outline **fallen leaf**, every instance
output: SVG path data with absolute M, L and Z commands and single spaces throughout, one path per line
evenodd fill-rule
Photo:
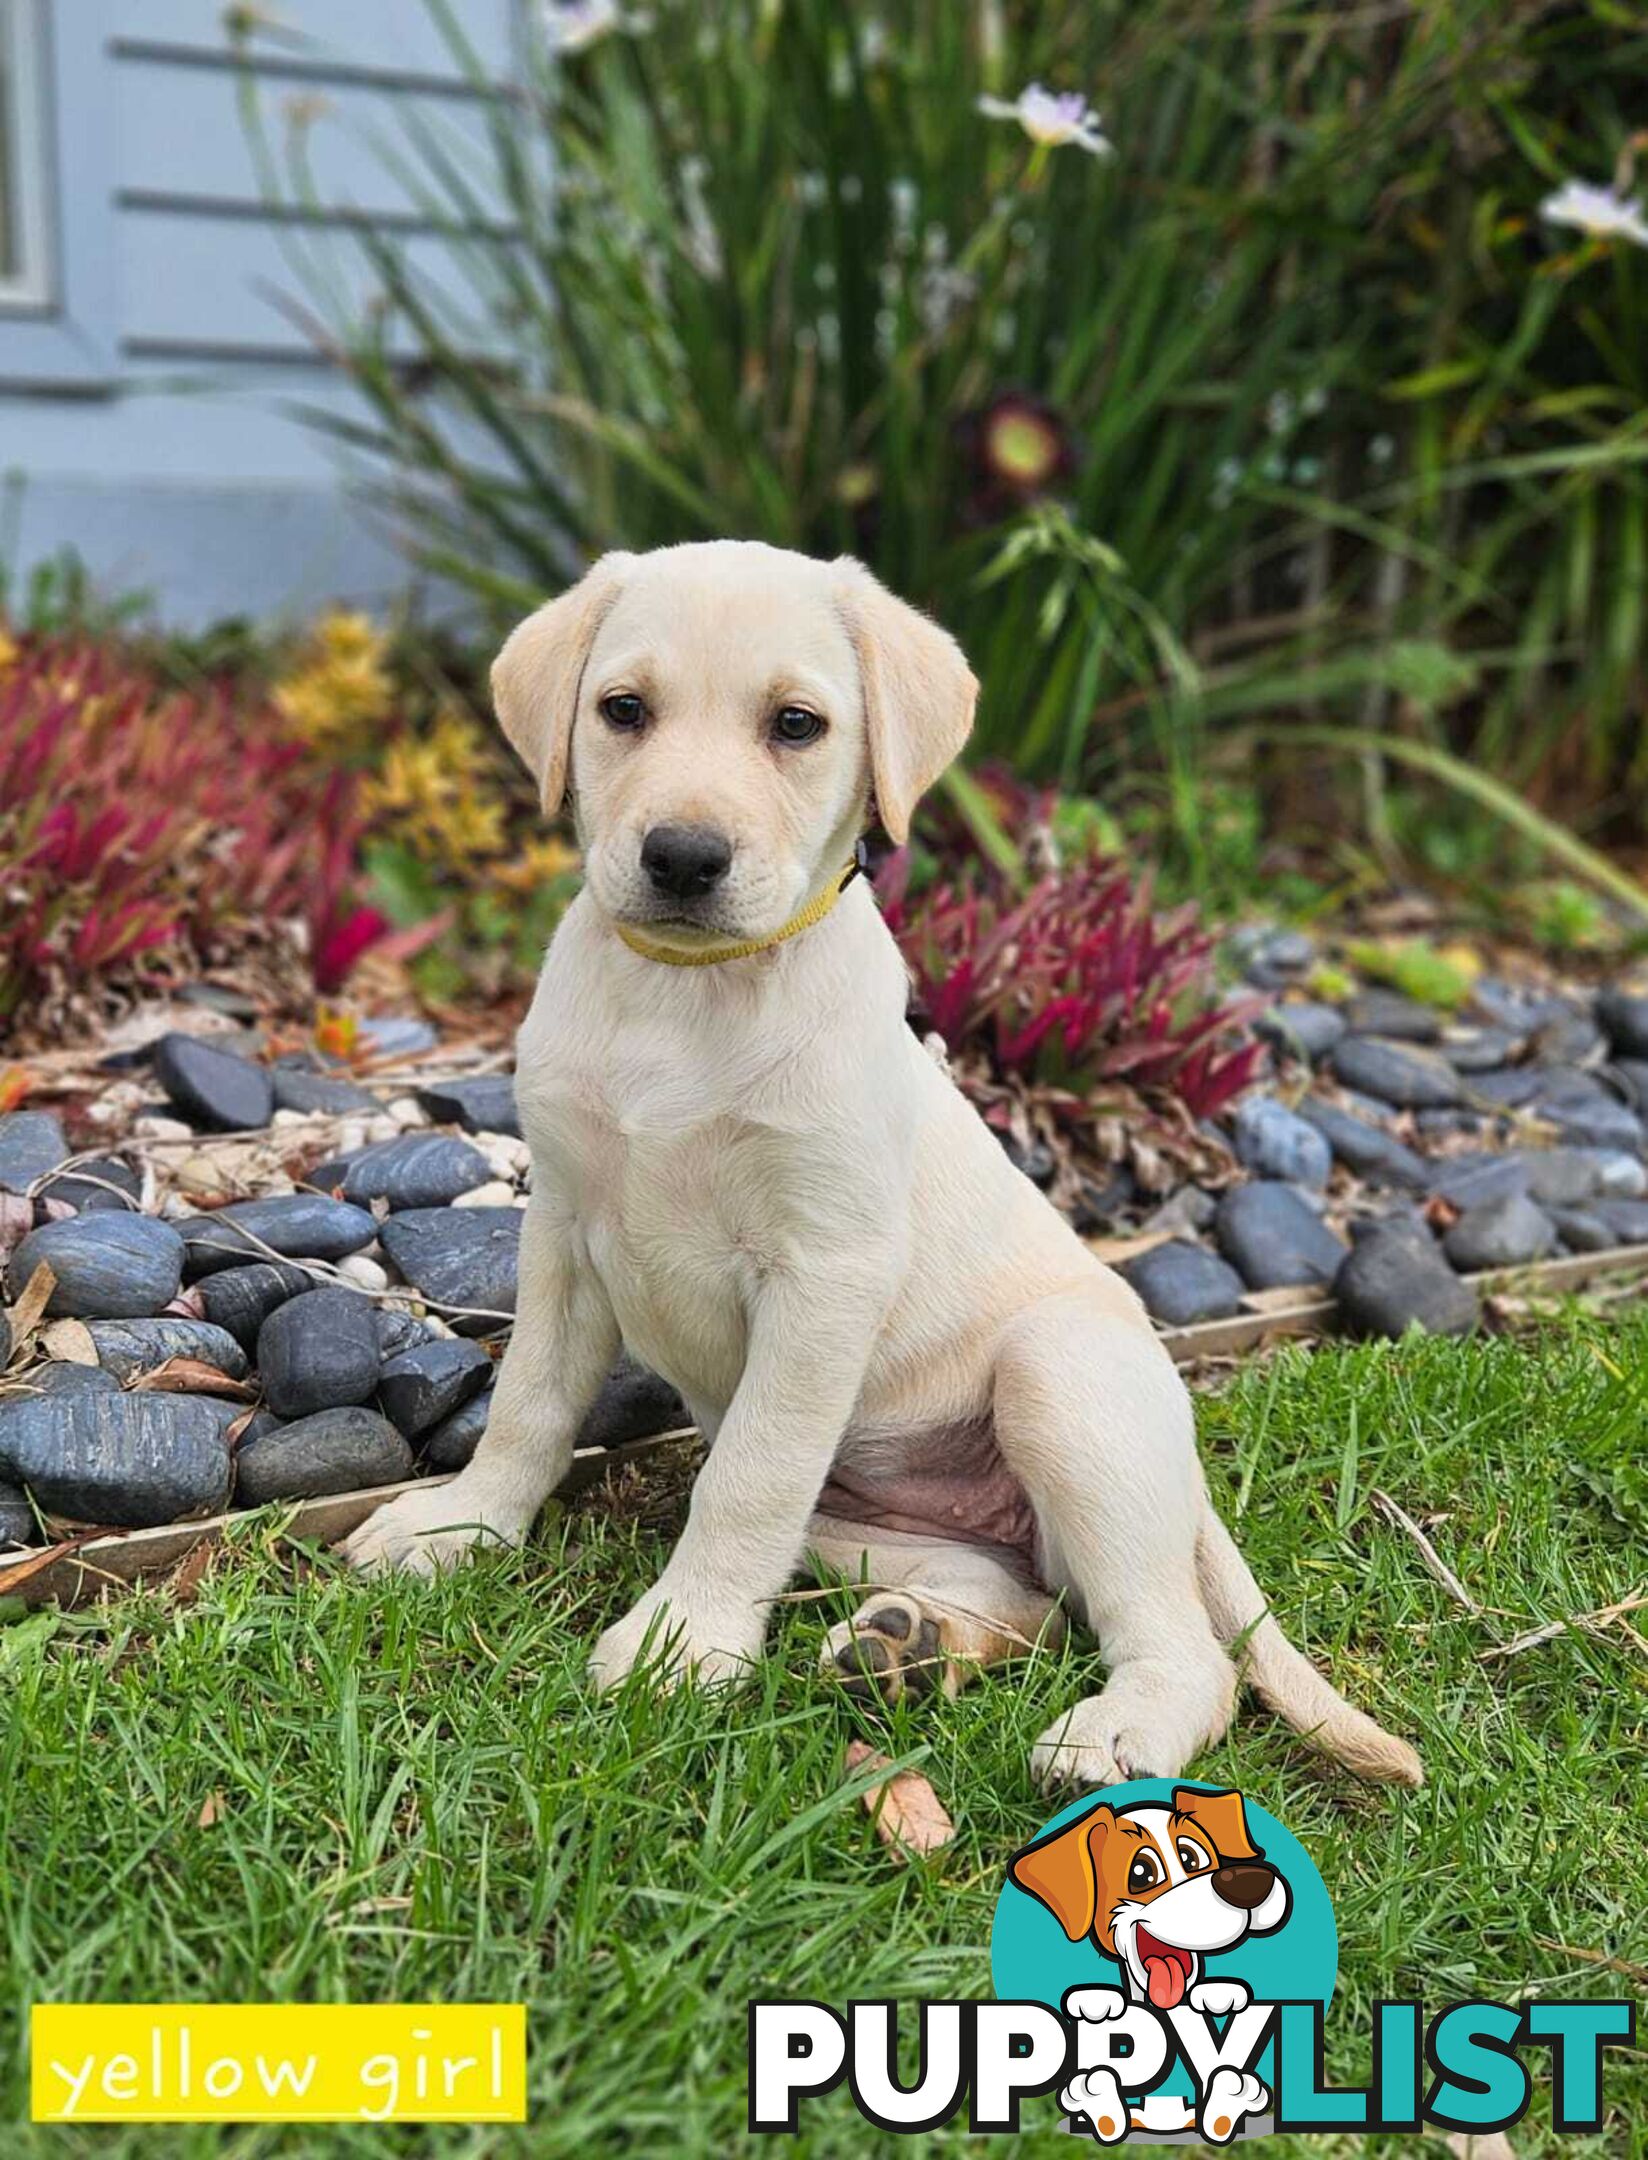
M 166 1588 L 175 1603 L 185 1604 L 193 1601 L 212 1566 L 219 1548 L 210 1541 L 203 1539 L 189 1550 L 167 1580 Z
M 70 1318 L 58 1321 L 45 1328 L 41 1337 L 41 1346 L 50 1360 L 95 1368 L 99 1363 L 97 1347 L 84 1321 Z
M 1268 1288 L 1245 1291 L 1242 1296 L 1242 1305 L 1250 1311 L 1271 1317 L 1296 1311 L 1309 1310 L 1319 1306 L 1327 1296 L 1326 1290 L 1297 1285 L 1279 1285 Z
M 1142 1233 L 1129 1237 L 1090 1238 L 1083 1241 L 1092 1255 L 1106 1265 L 1114 1266 L 1128 1259 L 1138 1256 L 1172 1240 L 1173 1232 L 1165 1231 Z
M 43 1314 L 57 1285 L 56 1273 L 43 1260 L 34 1270 L 21 1295 L 11 1310 L 10 1321 L 14 1352 L 24 1339 L 32 1334 Z
M 1503 2133 L 1490 2133 L 1478 2136 L 1453 2132 L 1446 2134 L 1445 2141 L 1450 2151 L 1461 2160 L 1515 2160 L 1515 2150 Z
M 199 1285 L 191 1285 L 184 1289 L 162 1309 L 163 1316 L 176 1316 L 205 1320 L 206 1314 L 203 1293 Z
M 860 1797 L 881 1839 L 897 1856 L 927 1855 L 937 1851 L 954 1839 L 955 1827 L 927 1778 L 914 1770 L 894 1770 L 890 1760 L 863 1741 L 853 1741 L 846 1750 L 846 1767 L 849 1774 L 865 1769 L 886 1770 L 892 1774 L 867 1787 Z
M 209 1394 L 246 1402 L 255 1401 L 256 1389 L 250 1382 L 233 1378 L 205 1361 L 187 1356 L 174 1356 L 130 1382 L 131 1392 L 173 1392 Z
M 31 1579 L 91 1541 L 99 1533 L 89 1532 L 63 1541 L 30 1554 L 28 1558 L 0 1568 L 0 1598 L 20 1589 Z
M 199 1811 L 197 1818 L 197 1827 L 208 1828 L 217 1823 L 225 1810 L 224 1794 L 219 1790 L 214 1790 L 208 1794 Z
M 355 1014 L 323 1005 L 318 1009 L 314 1033 L 315 1046 L 323 1053 L 332 1057 L 348 1059 L 355 1050 L 358 1034 L 358 1019 Z
M 34 1084 L 33 1077 L 23 1065 L 10 1064 L 0 1069 L 0 1115 L 14 1110 L 26 1099 Z

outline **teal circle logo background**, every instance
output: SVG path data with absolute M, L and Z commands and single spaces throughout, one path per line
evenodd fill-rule
M 1327 2007 L 1337 1977 L 1337 1933 L 1331 1901 L 1316 1867 L 1303 1846 L 1273 1815 L 1243 1794 L 1243 1804 L 1251 1837 L 1291 1887 L 1292 1907 L 1286 1923 L 1273 1934 L 1253 1935 L 1226 1952 L 1206 1958 L 1205 1978 L 1242 1980 L 1256 2001 L 1315 2000 Z M 1052 1912 L 1008 1879 L 999 1895 L 991 1941 L 992 1979 L 998 2000 L 1037 2000 L 1058 2011 L 1068 1990 L 1077 1986 L 1127 1987 L 1119 1966 L 1089 1937 L 1072 1944 Z M 1037 1839 L 1069 1824 L 1102 1802 L 1118 1810 L 1137 1804 L 1172 1805 L 1172 1793 L 1190 1780 L 1141 1779 L 1089 1792 L 1049 1818 Z M 1257 2070 L 1269 2082 L 1271 2048 L 1267 2048 Z M 1172 2064 L 1163 2078 L 1173 2083 Z

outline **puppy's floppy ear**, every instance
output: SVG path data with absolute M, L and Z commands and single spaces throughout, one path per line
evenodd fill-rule
M 544 808 L 551 816 L 559 809 L 565 790 L 573 721 L 584 668 L 599 624 L 614 601 L 633 557 L 621 551 L 603 555 L 577 584 L 536 611 L 512 632 L 493 665 L 490 678 L 494 703 L 504 734 L 538 781 Z
M 1202 1791 L 1188 1787 L 1176 1787 L 1171 1798 L 1174 1812 L 1190 1817 L 1206 1832 L 1220 1858 L 1227 1861 L 1251 1860 L 1262 1856 L 1262 1850 L 1252 1842 L 1247 1826 L 1242 1796 L 1237 1790 Z
M 838 559 L 840 604 L 857 653 L 863 687 L 873 787 L 881 823 L 897 845 L 907 841 L 911 815 L 920 797 L 959 753 L 971 729 L 979 686 L 955 640 L 920 612 L 894 597 L 855 559 Z
M 1052 1911 L 1070 1941 L 1079 1941 L 1092 1931 L 1098 1908 L 1098 1864 L 1103 1845 L 1116 1820 L 1113 1809 L 1102 1803 L 1061 1830 L 1015 1854 L 1009 1866 L 1009 1879 Z

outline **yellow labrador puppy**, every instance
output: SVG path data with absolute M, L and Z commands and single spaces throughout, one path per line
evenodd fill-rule
M 668 1674 L 729 1679 L 759 1655 L 770 1606 L 809 1554 L 876 1587 L 825 1646 L 828 1667 L 894 1694 L 1059 1636 L 1066 1602 L 1096 1630 L 1109 1678 L 1047 1729 L 1033 1752 L 1038 1775 L 1092 1784 L 1178 1772 L 1230 1722 L 1236 1644 L 1259 1695 L 1325 1750 L 1369 1778 L 1418 1783 L 1415 1752 L 1347 1704 L 1285 1638 L 1206 1497 L 1187 1393 L 1131 1290 L 1096 1260 L 1003 1150 L 906 1023 L 906 972 L 866 881 L 848 876 L 871 803 L 894 840 L 969 733 L 977 685 L 954 641 L 857 566 L 729 541 L 608 557 L 511 635 L 493 671 L 497 711 L 554 813 L 570 779 L 588 880 L 555 936 L 518 1048 L 517 1093 L 534 1176 L 523 1224 L 518 1318 L 477 1454 L 453 1483 L 389 1503 L 347 1541 L 356 1564 L 434 1570 L 485 1538 L 518 1544 L 568 1468 L 576 1430 L 622 1340 L 681 1390 L 710 1445 L 681 1538 L 655 1586 L 596 1643 L 594 1674 L 609 1687 L 644 1659 Z

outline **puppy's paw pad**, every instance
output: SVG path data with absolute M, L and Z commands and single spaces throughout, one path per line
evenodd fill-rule
M 953 1695 L 957 1682 L 956 1670 L 944 1654 L 942 1621 L 926 1613 L 918 1601 L 907 1595 L 881 1595 L 867 1602 L 852 1618 L 830 1629 L 821 1652 L 821 1669 L 858 1700 L 891 1704 L 907 1697 L 913 1699 L 937 1690 Z

